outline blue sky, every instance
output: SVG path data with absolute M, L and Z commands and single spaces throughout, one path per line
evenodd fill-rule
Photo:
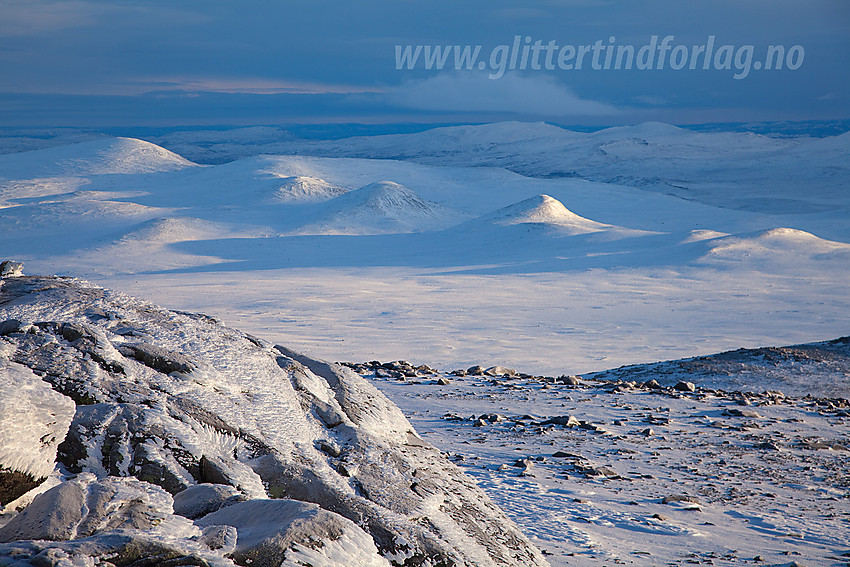
M 653 1 L 555 0 L 537 2 L 487 1 L 246 1 L 76 0 L 72 1 L 0 0 L 0 125 L 73 126 L 216 124 L 267 124 L 301 122 L 452 122 L 505 120 L 545 120 L 566 124 L 613 124 L 657 120 L 679 123 L 850 118 L 850 3 L 845 0 Z M 491 70 L 396 69 L 395 46 L 481 45 L 481 61 L 489 64 L 492 51 L 500 45 L 511 46 L 515 37 L 557 46 L 630 45 L 635 49 L 672 35 L 663 69 L 593 69 L 589 54 L 582 69 L 507 70 L 499 79 L 490 79 Z M 716 47 L 731 45 L 727 58 L 709 67 L 670 69 L 672 47 L 703 45 L 714 35 Z M 797 69 L 756 70 L 769 45 L 798 48 Z M 753 46 L 751 61 L 746 64 L 747 45 Z M 746 78 L 733 77 L 747 67 Z

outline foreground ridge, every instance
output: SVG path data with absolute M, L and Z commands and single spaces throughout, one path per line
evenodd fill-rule
M 79 280 L 55 277 L 9 275 L 0 282 L 0 502 L 0 563 L 39 561 L 45 565 L 104 560 L 112 564 L 233 565 L 409 565 L 426 566 L 547 565 L 541 554 L 483 492 L 448 459 L 419 436 L 394 403 L 349 369 L 312 359 L 229 328 L 208 316 L 172 311 Z

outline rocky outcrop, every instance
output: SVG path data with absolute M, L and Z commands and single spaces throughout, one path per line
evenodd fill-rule
M 433 447 L 419 437 L 394 403 L 348 368 L 311 359 L 280 346 L 271 346 L 202 315 L 174 312 L 66 277 L 6 277 L 0 287 L 0 378 L 20 385 L 4 390 L 0 403 L 26 403 L 18 391 L 34 392 L 51 403 L 28 412 L 37 417 L 31 433 L 39 436 L 38 466 L 10 468 L 31 477 L 18 485 L 18 492 L 29 490 L 58 465 L 49 490 L 38 488 L 14 502 L 0 521 L 0 557 L 38 557 L 45 564 L 59 564 L 61 558 L 109 557 L 112 564 L 265 564 L 453 566 L 546 565 L 541 555 L 475 484 Z M 16 462 L 5 455 L 23 453 L 19 447 L 0 436 L 0 465 Z

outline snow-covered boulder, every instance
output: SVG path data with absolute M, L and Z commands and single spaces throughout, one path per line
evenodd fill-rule
M 372 538 L 352 521 L 332 512 L 323 509 L 315 504 L 285 499 L 271 500 L 255 499 L 224 508 L 205 517 L 195 523 L 201 527 L 232 526 L 236 528 L 237 536 L 234 549 L 230 554 L 237 564 L 249 564 L 253 567 L 269 567 L 305 565 L 316 567 L 334 567 L 341 564 L 354 565 L 361 567 L 390 567 L 390 563 L 380 556 Z
M 16 277 L 22 275 L 23 265 L 22 263 L 9 260 L 5 260 L 7 261 L 0 262 L 0 277 Z
M 0 529 L 0 543 L 21 540 L 66 540 L 89 536 L 97 532 L 119 529 L 150 530 L 171 515 L 171 499 L 168 493 L 156 486 L 131 478 L 109 477 L 100 482 L 92 473 L 84 473 L 70 481 L 64 482 L 37 496 L 32 503 Z
M 126 554 L 225 564 L 270 561 L 275 564 L 360 565 L 546 566 L 541 554 L 471 480 L 417 434 L 398 408 L 373 386 L 345 367 L 314 360 L 281 346 L 273 346 L 202 315 L 170 311 L 81 281 L 56 277 L 22 276 L 3 280 L 0 292 L 0 375 L 5 380 L 27 381 L 52 400 L 53 413 L 63 417 L 44 425 L 57 439 L 41 459 L 40 474 L 49 469 L 55 452 L 61 484 L 37 497 L 2 529 L 7 543 L 0 545 L 0 556 L 94 558 Z M 116 489 L 102 515 L 90 520 L 92 495 Z M 120 503 L 132 499 L 155 525 L 146 527 Z M 20 403 L 19 388 L 4 389 L 3 397 Z M 134 491 L 139 495 L 125 498 L 116 486 Z

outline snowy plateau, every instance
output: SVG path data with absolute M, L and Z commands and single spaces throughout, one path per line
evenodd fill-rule
M 173 132 L 144 140 L 75 132 L 7 135 L 0 158 L 0 257 L 25 264 L 4 264 L 0 293 L 0 565 L 519 565 L 847 565 L 850 561 L 850 323 L 850 135 L 781 137 L 730 131 L 699 132 L 655 122 L 582 134 L 539 122 L 435 128 L 417 133 L 305 141 L 274 128 Z

